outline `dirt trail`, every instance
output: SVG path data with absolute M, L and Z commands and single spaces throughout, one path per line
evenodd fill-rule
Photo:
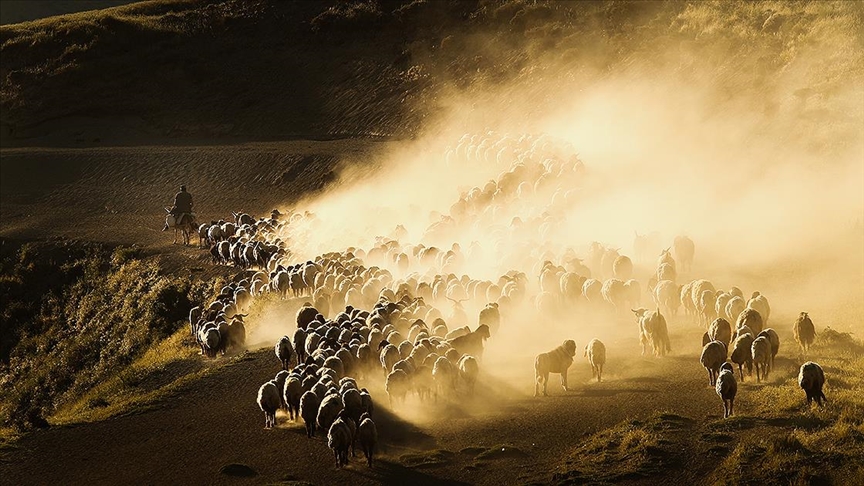
M 659 412 L 690 418 L 696 426 L 717 419 L 721 406 L 694 354 L 694 330 L 684 328 L 672 345 L 686 351 L 665 359 L 639 358 L 635 340 L 623 343 L 627 348 L 616 350 L 620 360 L 608 363 L 609 380 L 599 384 L 590 381 L 590 369 L 584 359 L 577 359 L 571 374 L 572 391 L 563 392 L 554 380 L 549 398 L 530 398 L 531 368 L 527 360 L 524 373 L 506 380 L 486 375 L 475 399 L 444 405 L 421 404 L 410 398 L 407 408 L 422 410 L 416 423 L 409 422 L 387 410 L 385 393 L 379 386 L 370 388 L 377 400 L 376 419 L 384 451 L 379 464 L 370 471 L 359 457 L 345 470 L 336 470 L 323 438 L 307 439 L 300 424 L 292 424 L 280 415 L 280 428 L 272 431 L 263 430 L 263 418 L 254 401 L 258 386 L 278 371 L 278 363 L 269 348 L 252 352 L 157 403 L 150 410 L 97 423 L 52 428 L 26 435 L 5 458 L 1 474 L 9 484 L 228 484 L 239 480 L 219 472 L 226 464 L 245 464 L 259 473 L 256 482 L 303 480 L 317 484 L 434 483 L 445 481 L 479 484 L 549 482 L 567 453 L 580 444 L 584 436 L 630 419 L 643 419 Z M 700 472 L 710 471 L 708 458 L 699 454 L 686 454 L 688 464 L 678 464 L 662 475 L 670 479 L 695 480 Z M 738 406 L 742 414 L 747 412 L 745 393 Z M 509 446 L 500 456 L 495 453 L 503 444 Z M 483 460 L 474 457 L 485 452 Z

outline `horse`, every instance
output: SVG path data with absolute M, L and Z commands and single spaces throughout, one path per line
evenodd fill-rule
M 165 208 L 167 213 L 163 232 L 173 227 L 174 231 L 174 239 L 173 244 L 177 244 L 177 236 L 178 232 L 182 232 L 184 245 L 190 245 L 190 235 L 193 234 L 198 235 L 198 228 L 193 214 L 187 213 L 181 215 L 182 224 L 177 225 L 177 217 L 174 216 L 169 208 Z

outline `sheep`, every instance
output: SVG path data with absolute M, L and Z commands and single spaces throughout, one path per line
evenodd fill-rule
M 348 453 L 350 446 L 353 441 L 353 434 L 349 425 L 346 420 L 338 418 L 330 425 L 328 433 L 328 446 L 333 452 L 336 459 L 336 467 L 340 468 L 344 466 L 348 463 Z
M 283 370 L 289 370 L 291 359 L 293 357 L 294 353 L 293 347 L 290 339 L 288 336 L 284 336 L 275 344 L 275 353 L 281 364 Z
M 432 375 L 435 386 L 435 396 L 436 402 L 439 393 L 443 393 L 448 390 L 455 390 L 457 371 L 450 360 L 444 356 L 439 356 L 434 363 L 432 371 Z
M 631 278 L 633 270 L 633 265 L 631 259 L 626 256 L 619 256 L 613 261 L 612 270 L 613 276 L 618 279 L 625 281 Z
M 673 283 L 677 281 L 677 273 L 674 265 L 667 263 L 663 263 L 658 266 L 656 277 L 658 281 L 664 280 L 668 280 L 673 282 Z
M 301 328 L 297 328 L 293 336 L 293 343 L 296 343 L 297 345 L 295 350 L 297 354 L 297 360 L 301 363 L 306 361 L 307 355 L 305 348 L 305 344 L 307 337 L 306 331 Z
M 459 376 L 466 385 L 469 395 L 473 395 L 476 382 L 479 371 L 479 366 L 476 359 L 469 355 L 465 355 L 458 361 Z
M 701 354 L 700 361 L 708 372 L 709 378 L 709 385 L 714 386 L 722 364 L 726 361 L 727 355 L 726 345 L 719 341 L 712 341 L 704 346 Z
M 648 345 L 650 345 L 655 356 L 661 357 L 671 351 L 671 345 L 669 339 L 667 326 L 665 318 L 658 310 L 654 311 L 649 311 L 643 308 L 638 309 L 631 309 L 636 316 L 640 331 L 640 342 L 642 345 L 642 356 L 646 353 Z
M 341 396 L 337 393 L 334 392 L 327 395 L 322 401 L 316 418 L 318 427 L 324 430 L 328 430 L 338 415 L 344 408 Z
M 582 295 L 590 304 L 596 304 L 602 301 L 601 289 L 603 284 L 598 280 L 589 277 L 583 284 L 582 289 Z
M 265 429 L 270 429 L 276 426 L 276 412 L 281 404 L 280 394 L 275 381 L 271 380 L 264 384 L 259 388 L 257 400 L 258 405 L 265 415 Z
M 411 386 L 409 375 L 402 370 L 394 370 L 387 375 L 385 384 L 385 388 L 388 394 L 391 407 L 393 406 L 394 400 L 404 402 L 406 396 Z
M 709 327 L 708 335 L 712 341 L 721 341 L 728 348 L 731 342 L 732 332 L 730 323 L 726 319 L 719 317 L 712 321 Z
M 297 311 L 296 320 L 297 328 L 300 329 L 306 330 L 308 325 L 313 321 L 314 321 L 319 312 L 316 308 L 308 305 L 305 305 Z
M 725 315 L 727 316 L 730 323 L 737 320 L 737 318 L 746 307 L 746 304 L 742 297 L 732 295 L 734 296 L 726 303 L 725 311 Z
M 736 327 L 736 331 L 742 327 L 745 326 L 749 328 L 753 331 L 755 336 L 762 331 L 764 322 L 761 315 L 757 310 L 750 308 L 746 308 L 737 316 Z
M 363 413 L 367 414 L 371 417 L 373 413 L 374 409 L 374 403 L 370 394 L 366 388 L 362 388 L 360 391 L 361 401 L 361 406 Z
M 820 365 L 814 362 L 808 361 L 801 366 L 798 377 L 798 384 L 805 392 L 808 406 L 811 405 L 812 400 L 816 400 L 818 406 L 822 408 L 822 400 L 827 401 L 827 399 L 822 391 L 825 381 L 824 372 Z
M 691 298 L 692 291 L 695 281 L 692 281 L 682 286 L 681 286 L 679 295 L 680 301 L 683 306 L 685 311 L 685 315 L 692 316 L 696 314 L 696 308 L 695 304 Z
M 720 373 L 717 378 L 715 386 L 716 393 L 719 395 L 723 402 L 724 410 L 724 419 L 733 415 L 734 401 L 737 391 L 737 382 L 735 378 L 733 365 L 725 361 L 721 366 Z
M 382 348 L 380 352 L 380 363 L 384 370 L 385 374 L 393 370 L 393 366 L 402 358 L 397 348 L 385 340 L 381 342 Z
M 285 381 L 283 388 L 283 401 L 288 410 L 289 416 L 291 421 L 296 421 L 299 414 L 302 396 L 304 392 L 300 378 L 295 375 L 290 375 Z
M 363 412 L 363 408 L 362 397 L 359 391 L 355 388 L 348 388 L 341 392 L 342 400 L 344 404 L 344 411 L 350 419 L 357 423 L 359 420 Z
M 670 252 L 671 248 L 667 248 L 663 250 L 658 258 L 657 264 L 658 270 L 660 266 L 665 264 L 669 265 L 674 270 L 676 266 L 676 263 Z
M 754 309 L 759 312 L 759 313 L 765 326 L 768 323 L 770 314 L 770 306 L 767 299 L 757 291 L 752 293 L 751 299 L 747 303 L 747 307 Z
M 606 302 L 612 306 L 613 306 L 616 311 L 620 311 L 624 306 L 627 296 L 624 282 L 616 278 L 605 280 L 601 287 L 601 295 Z
M 700 323 L 707 327 L 712 320 L 716 317 L 714 310 L 715 304 L 715 295 L 714 291 L 710 289 L 706 289 L 701 292 L 696 303 L 696 305 L 699 316 Z
M 695 245 L 691 239 L 686 236 L 677 236 L 674 240 L 673 247 L 676 260 L 681 263 L 681 268 L 682 272 L 686 272 L 690 270 L 695 252 Z
M 756 368 L 757 382 L 759 382 L 763 379 L 767 379 L 771 357 L 771 344 L 767 337 L 761 336 L 755 339 L 751 345 L 752 359 Z
M 735 319 L 726 313 L 726 307 L 728 303 L 733 297 L 732 295 L 726 292 L 720 291 L 716 294 L 715 307 L 715 314 L 719 317 L 725 319 L 728 323 Z
M 548 396 L 547 391 L 548 377 L 550 373 L 559 373 L 561 377 L 562 388 L 568 392 L 567 377 L 567 373 L 569 368 L 572 364 L 576 351 L 576 343 L 572 340 L 565 340 L 562 345 L 548 352 L 539 354 L 535 359 L 535 373 L 534 396 L 537 397 L 539 393 L 539 389 L 542 384 L 543 396 Z
M 681 303 L 680 296 L 680 291 L 675 283 L 669 280 L 661 280 L 656 285 L 653 290 L 654 301 L 660 310 L 671 316 L 675 316 Z
M 625 299 L 629 305 L 635 306 L 639 306 L 641 303 L 641 287 L 638 281 L 634 279 L 629 279 L 624 284 L 625 292 L 624 292 L 626 296 Z
M 239 315 L 228 325 L 228 332 L 226 338 L 226 348 L 229 348 L 233 350 L 242 350 L 246 342 L 246 329 L 242 319 Z
M 807 312 L 801 312 L 793 327 L 793 335 L 795 340 L 799 345 L 802 351 L 806 353 L 814 341 L 816 336 L 816 333 L 814 325 Z
M 604 344 L 599 340 L 595 338 L 589 342 L 585 349 L 584 356 L 587 357 L 592 369 L 592 377 L 596 377 L 598 383 L 602 381 L 602 372 L 606 359 L 606 349 Z
M 742 383 L 744 382 L 743 365 L 747 364 L 748 374 L 752 374 L 752 362 L 751 347 L 754 340 L 753 336 L 750 332 L 744 333 L 739 333 L 738 335 L 734 340 L 732 344 L 732 352 L 729 359 L 734 363 L 738 365 L 740 375 Z
M 479 324 L 489 326 L 489 334 L 494 334 L 498 332 L 498 329 L 501 325 L 501 312 L 499 311 L 497 302 L 489 302 L 480 312 Z
M 763 336 L 767 338 L 770 344 L 771 353 L 770 358 L 770 367 L 773 371 L 774 367 L 774 360 L 779 350 L 780 344 L 779 337 L 777 333 L 771 328 L 767 328 L 760 332 L 757 336 L 757 338 Z
M 490 330 L 488 325 L 480 325 L 475 331 L 448 341 L 451 346 L 462 354 L 470 354 L 478 359 L 482 359 L 483 351 L 483 342 L 490 337 Z
M 195 337 L 198 329 L 198 324 L 201 319 L 203 315 L 203 311 L 200 306 L 196 306 L 190 309 L 189 315 L 189 319 L 191 331 L 191 335 Z
M 358 428 L 358 435 L 362 450 L 367 460 L 367 465 L 370 469 L 373 464 L 373 456 L 377 448 L 378 441 L 377 430 L 375 424 L 368 413 L 364 413 L 360 419 L 360 424 Z
M 201 340 L 205 355 L 211 358 L 215 358 L 220 346 L 221 340 L 221 336 L 219 332 L 216 328 L 211 328 L 205 330 Z

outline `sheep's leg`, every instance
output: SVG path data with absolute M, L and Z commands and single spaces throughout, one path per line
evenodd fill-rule
M 599 367 L 598 374 L 597 379 L 598 377 L 598 383 L 602 381 L 602 378 L 603 364 L 600 364 Z
M 565 370 L 565 371 L 561 373 L 561 380 L 562 386 L 564 391 L 569 391 L 567 383 L 567 370 Z

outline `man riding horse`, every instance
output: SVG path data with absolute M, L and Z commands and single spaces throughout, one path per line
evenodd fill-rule
M 168 212 L 170 216 L 166 221 L 163 231 L 165 231 L 172 227 L 175 229 L 175 244 L 176 242 L 176 231 L 182 229 L 184 233 L 184 244 L 188 244 L 189 233 L 194 232 L 195 228 L 194 214 L 192 212 L 193 203 L 191 194 L 187 192 L 186 185 L 181 185 L 180 190 L 175 196 L 173 207 Z
M 193 206 L 192 195 L 188 193 L 185 185 L 181 185 L 180 190 L 175 196 L 173 207 L 171 209 L 170 214 L 176 218 L 176 224 L 181 225 L 185 222 L 184 219 L 192 217 L 192 208 Z

